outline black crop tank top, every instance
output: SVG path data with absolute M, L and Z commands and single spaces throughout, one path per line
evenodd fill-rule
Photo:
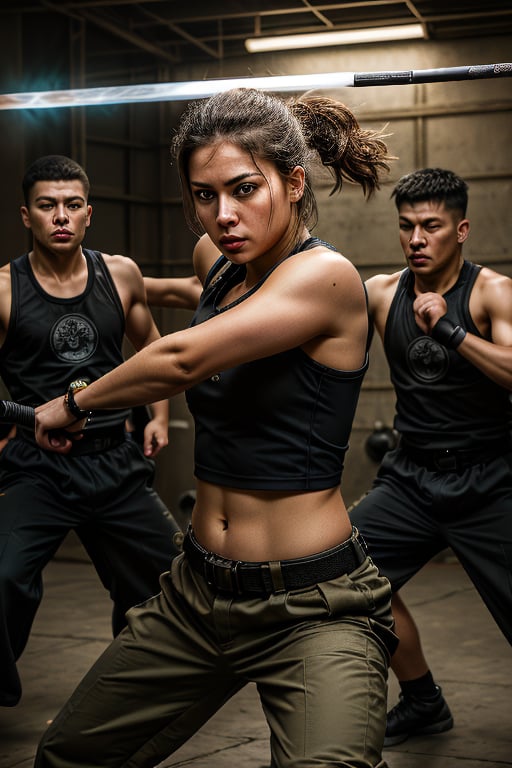
M 337 486 L 340 482 L 344 459 L 361 384 L 368 362 L 356 371 L 344 371 L 326 367 L 307 356 L 301 348 L 294 348 L 272 356 L 222 371 L 187 391 L 187 401 L 195 422 L 195 473 L 199 479 L 219 485 L 252 490 L 319 490 Z M 222 255 L 209 272 L 198 308 L 192 320 L 192 325 L 207 321 L 218 313 L 228 311 L 259 288 L 275 268 L 269 271 L 253 289 L 235 302 L 219 309 L 218 302 L 231 286 L 240 282 L 244 276 L 246 267 L 232 264 Z M 316 238 L 310 238 L 286 258 L 320 244 L 335 250 L 332 246 Z
M 5 341 L 0 351 L 0 374 L 13 400 L 34 407 L 64 393 L 72 380 L 82 378 L 93 381 L 123 362 L 122 346 L 125 327 L 124 313 L 118 293 L 104 260 L 99 252 L 84 249 L 88 270 L 87 284 L 82 294 L 71 298 L 59 298 L 46 293 L 34 276 L 27 253 L 11 261 L 11 286 L 12 302 L 10 319 Z M 102 427 L 125 422 L 127 411 L 99 411 L 94 417 L 91 428 Z
M 508 391 L 491 380 L 454 350 L 450 350 L 423 333 L 416 324 L 413 311 L 414 294 L 414 275 L 406 268 L 401 276 L 389 313 L 384 334 L 384 347 L 397 397 L 395 427 L 411 445 L 420 448 L 468 448 L 508 437 L 511 418 L 511 406 Z M 448 308 L 447 315 L 457 324 L 476 336 L 482 337 L 471 317 L 469 309 L 469 297 L 481 267 L 465 260 L 456 284 L 444 295 Z

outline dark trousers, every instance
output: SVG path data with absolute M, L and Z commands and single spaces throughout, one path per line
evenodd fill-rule
M 363 535 L 373 559 L 382 574 L 388 577 L 394 591 L 398 590 L 433 557 L 447 547 L 452 548 L 508 641 L 512 643 L 512 452 L 490 460 L 454 471 L 429 470 L 415 461 L 400 447 L 385 455 L 371 491 L 357 503 L 350 513 L 351 520 Z
M 137 444 L 129 440 L 110 450 L 76 457 L 61 456 L 43 451 L 31 442 L 16 438 L 6 446 L 0 460 L 0 705 L 16 705 L 21 695 L 21 685 L 15 663 L 25 648 L 36 612 L 42 597 L 42 572 L 70 530 L 75 529 L 82 539 L 113 602 L 113 631 L 115 635 L 126 623 L 124 615 L 128 608 L 159 592 L 159 575 L 169 568 L 172 557 L 178 553 L 172 538 L 179 528 L 152 486 L 154 465 L 144 457 Z

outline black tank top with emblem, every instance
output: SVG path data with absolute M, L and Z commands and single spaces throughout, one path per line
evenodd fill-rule
M 0 351 L 0 374 L 12 400 L 27 405 L 36 406 L 65 393 L 70 382 L 76 379 L 85 379 L 90 383 L 123 362 L 122 348 L 125 325 L 125 316 L 117 290 L 103 258 L 99 252 L 84 249 L 88 272 L 87 284 L 82 294 L 71 298 L 58 298 L 47 293 L 36 280 L 26 253 L 11 262 L 11 286 L 12 302 L 10 319 L 5 341 Z M 103 427 L 124 423 L 128 411 L 99 411 L 94 417 L 91 428 Z
M 186 398 L 195 422 L 195 473 L 199 479 L 220 485 L 253 490 L 317 490 L 335 487 L 340 483 L 344 459 L 362 380 L 367 367 L 367 360 L 359 370 L 347 371 L 329 368 L 313 360 L 299 347 L 223 371 L 186 391 Z M 262 278 L 257 285 L 232 304 L 218 308 L 220 300 L 232 286 L 240 283 L 245 275 L 245 266 L 232 264 L 222 255 L 209 271 L 199 306 L 192 320 L 192 325 L 204 322 L 222 312 L 227 312 L 258 290 L 278 264 Z M 311 237 L 285 259 L 320 244 L 335 250 L 331 245 Z
M 411 446 L 424 449 L 472 448 L 508 438 L 512 414 L 508 390 L 496 384 L 454 350 L 449 350 L 422 332 L 415 322 L 413 310 L 414 294 L 414 276 L 408 268 L 401 275 L 388 315 L 384 337 L 384 347 L 397 397 L 395 427 Z M 476 336 L 482 337 L 469 313 L 469 296 L 481 268 L 465 260 L 456 284 L 444 295 L 448 307 L 447 314 L 454 322 Z

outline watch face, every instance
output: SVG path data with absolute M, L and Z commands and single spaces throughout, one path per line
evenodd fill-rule
M 88 386 L 88 382 L 87 381 L 82 379 L 78 379 L 71 382 L 68 388 L 68 389 L 73 391 L 74 392 L 80 391 Z

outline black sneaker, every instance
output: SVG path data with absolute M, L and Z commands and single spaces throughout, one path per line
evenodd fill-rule
M 392 746 L 406 741 L 410 736 L 438 734 L 450 730 L 453 726 L 453 719 L 440 687 L 436 686 L 436 696 L 427 699 L 411 695 L 400 694 L 399 701 L 387 714 L 387 723 L 384 746 Z

